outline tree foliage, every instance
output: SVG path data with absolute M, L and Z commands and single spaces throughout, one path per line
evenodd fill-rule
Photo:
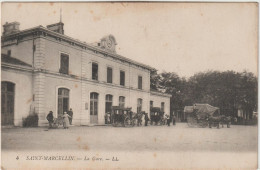
M 168 93 L 172 95 L 171 100 L 171 112 L 179 110 L 183 110 L 184 106 L 191 105 L 195 103 L 207 103 L 214 106 L 219 107 L 222 113 L 230 115 L 234 114 L 239 107 L 250 112 L 257 109 L 257 90 L 258 82 L 256 76 L 253 75 L 253 73 L 245 71 L 240 73 L 239 72 L 229 71 L 222 72 L 216 71 L 209 71 L 207 72 L 201 72 L 194 75 L 188 79 L 181 78 L 175 73 L 168 72 L 164 72 L 159 74 L 155 73 L 151 76 L 151 89 L 157 90 Z

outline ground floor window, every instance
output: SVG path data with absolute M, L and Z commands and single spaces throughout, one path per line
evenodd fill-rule
M 150 101 L 150 110 L 153 106 L 153 101 Z
M 14 123 L 14 104 L 15 88 L 15 84 L 10 82 L 1 82 L 1 121 L 2 125 L 13 125 Z
M 98 93 L 91 93 L 90 98 L 90 115 L 98 115 Z
M 58 91 L 58 115 L 63 115 L 63 113 L 68 111 L 69 109 L 69 96 L 70 90 L 66 88 L 59 88 Z
M 111 119 L 112 105 L 113 96 L 109 94 L 107 95 L 106 96 L 105 111 L 105 124 L 110 124 L 111 123 Z
M 111 113 L 112 105 L 113 96 L 111 95 L 106 95 L 106 99 L 105 110 L 106 113 Z
M 165 103 L 163 102 L 161 102 L 161 111 L 164 112 L 165 108 L 164 110 L 165 107 Z
M 143 99 L 139 98 L 137 100 L 137 113 L 140 113 L 142 110 L 142 100 Z
M 98 123 L 98 98 L 99 94 L 95 92 L 92 92 L 90 95 L 90 123 Z
M 123 96 L 119 96 L 119 106 L 121 107 L 125 107 L 125 97 Z

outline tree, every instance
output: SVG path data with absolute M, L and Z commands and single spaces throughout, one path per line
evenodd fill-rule
M 172 95 L 170 100 L 171 108 L 171 112 L 184 109 L 184 106 L 192 105 L 195 103 L 206 103 L 220 108 L 221 113 L 228 115 L 234 115 L 237 111 L 238 108 L 242 108 L 244 110 L 249 113 L 249 118 L 253 117 L 252 116 L 252 112 L 257 110 L 257 90 L 258 82 L 256 76 L 249 72 L 243 71 L 245 72 L 240 73 L 232 71 L 218 72 L 220 71 L 209 71 L 205 72 L 201 72 L 194 75 L 187 80 L 184 78 L 180 78 L 176 73 L 168 72 L 164 72 L 159 74 L 155 73 L 151 75 L 151 89 L 152 89 L 168 93 Z

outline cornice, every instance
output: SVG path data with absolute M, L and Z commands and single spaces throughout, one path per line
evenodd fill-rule
M 17 65 L 8 63 L 3 63 L 2 61 L 1 66 L 1 67 L 6 68 L 17 70 L 22 71 L 32 72 L 33 70 L 33 68 L 31 67 L 26 66 L 22 66 L 18 65 L 20 66 Z
M 56 38 L 56 40 L 61 41 L 65 41 L 69 43 L 69 44 L 73 46 L 77 46 L 82 49 L 84 50 L 85 49 L 91 50 L 95 53 L 100 53 L 107 57 L 109 57 L 117 59 L 123 61 L 121 62 L 126 62 L 150 71 L 152 71 L 156 70 L 156 69 L 149 66 L 135 61 L 122 56 L 108 51 L 94 46 L 81 41 L 62 34 L 57 33 L 46 28 L 42 26 L 38 26 L 33 28 L 24 30 L 19 32 L 7 35 L 1 37 L 2 43 L 2 45 L 4 41 L 15 40 L 14 42 L 11 42 L 11 44 L 18 44 L 20 39 L 23 39 L 23 36 L 29 35 L 33 35 L 35 37 L 33 38 L 50 36 Z
M 166 97 L 171 97 L 171 95 L 169 94 L 160 92 L 150 91 L 151 95 L 154 95 Z

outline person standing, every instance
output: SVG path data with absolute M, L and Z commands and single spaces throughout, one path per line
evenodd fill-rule
M 173 125 L 177 124 L 176 123 L 176 118 L 174 114 L 173 113 L 172 122 L 173 120 Z
M 170 126 L 170 117 L 171 116 L 167 115 L 167 125 Z
M 69 127 L 69 119 L 71 116 L 66 113 L 68 112 L 64 112 L 63 117 L 63 125 L 64 129 L 68 129 Z
M 148 124 L 149 119 L 150 120 L 148 116 L 148 113 L 145 113 L 145 126 L 149 125 Z
M 49 124 L 49 128 L 50 128 L 54 127 L 52 126 L 54 121 L 53 113 L 54 112 L 50 111 L 47 116 L 46 119 L 48 120 Z
M 107 124 L 111 124 L 111 116 L 110 115 L 112 114 L 108 113 L 107 116 Z
M 73 113 L 73 111 L 71 107 L 69 111 L 68 112 L 69 117 L 70 115 L 69 120 L 70 125 L 72 125 Z
M 108 113 L 105 113 L 105 117 L 104 115 L 105 120 L 105 124 L 108 124 Z

